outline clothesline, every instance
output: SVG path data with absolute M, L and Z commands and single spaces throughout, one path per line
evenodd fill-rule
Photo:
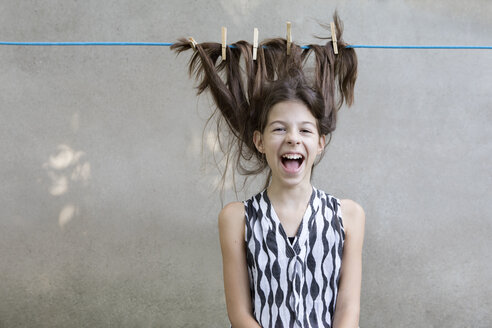
M 174 43 L 164 42 L 20 42 L 0 41 L 0 45 L 23 46 L 170 46 Z M 480 50 L 492 50 L 492 46 L 476 46 L 454 45 L 348 45 L 347 48 L 362 48 L 385 49 L 457 49 Z M 300 46 L 304 49 L 308 49 L 310 46 Z M 227 45 L 231 48 L 235 48 L 235 45 Z

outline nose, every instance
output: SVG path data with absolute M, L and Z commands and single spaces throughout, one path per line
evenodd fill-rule
M 292 145 L 299 144 L 300 144 L 300 136 L 298 132 L 296 131 L 289 131 L 287 134 L 287 143 Z

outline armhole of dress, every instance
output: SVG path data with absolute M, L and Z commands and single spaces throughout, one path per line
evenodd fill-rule
M 345 230 L 343 222 L 343 217 L 341 209 L 341 203 L 339 199 L 335 197 L 334 197 L 336 201 L 337 205 L 337 218 L 341 228 L 342 238 L 342 242 L 346 241 L 345 240 Z
M 244 210 L 244 236 L 243 241 L 244 239 L 245 244 L 247 244 L 247 238 L 248 220 L 247 211 L 248 203 L 247 205 L 248 201 L 246 199 L 244 202 L 243 200 Z

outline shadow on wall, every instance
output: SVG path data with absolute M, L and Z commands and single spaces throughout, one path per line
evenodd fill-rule
M 72 149 L 68 144 L 59 144 L 57 148 L 57 153 L 49 156 L 49 160 L 42 165 L 51 181 L 49 192 L 53 197 L 58 197 L 69 193 L 71 187 L 75 184 L 82 184 L 83 187 L 86 187 L 91 175 L 91 167 L 89 162 L 84 159 L 85 155 L 84 151 L 79 151 Z M 76 216 L 79 215 L 79 207 L 73 202 L 69 202 L 63 206 L 58 215 L 58 223 L 61 229 Z M 72 130 L 78 130 L 78 115 L 76 112 L 72 119 Z
M 203 135 L 194 135 L 191 139 L 188 146 L 187 153 L 191 158 L 201 158 L 201 168 L 203 175 L 206 179 L 207 184 L 213 187 L 214 190 L 218 190 L 223 187 L 225 191 L 234 190 L 233 181 L 230 177 L 229 173 L 234 167 L 233 160 L 227 161 L 221 150 L 216 131 L 206 130 Z M 222 187 L 221 174 L 227 165 L 228 178 L 224 181 L 224 185 Z M 210 172 L 210 166 L 212 169 L 213 173 Z
M 46 171 L 51 181 L 51 185 L 49 191 L 51 195 L 56 197 L 69 193 L 70 185 L 76 183 L 82 183 L 85 187 L 90 177 L 90 163 L 82 158 L 85 154 L 84 152 L 74 150 L 69 146 L 65 144 L 61 144 L 57 146 L 58 152 L 55 156 L 50 156 L 48 162 L 44 163 L 43 167 Z M 72 203 L 67 203 L 61 210 L 57 221 L 61 229 L 78 214 L 78 207 Z

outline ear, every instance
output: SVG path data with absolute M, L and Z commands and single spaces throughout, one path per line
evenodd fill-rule
M 253 136 L 253 141 L 257 150 L 261 153 L 264 153 L 264 147 L 262 139 L 262 135 L 260 131 L 256 130 L 255 129 Z
M 320 135 L 319 139 L 318 150 L 317 155 L 318 153 L 318 155 L 322 153 L 325 147 L 326 139 L 326 135 L 322 134 L 324 135 Z

